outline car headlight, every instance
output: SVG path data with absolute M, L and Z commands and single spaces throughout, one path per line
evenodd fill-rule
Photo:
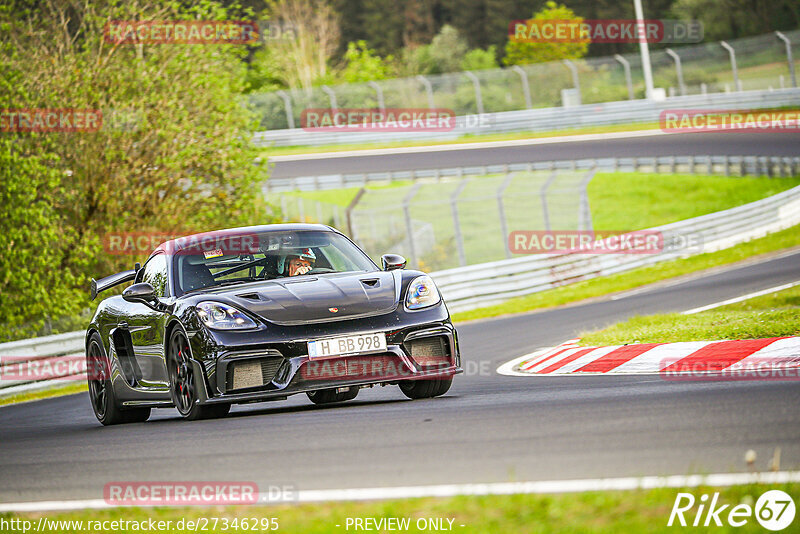
M 435 305 L 441 301 L 441 297 L 432 279 L 428 275 L 416 277 L 409 285 L 405 303 L 407 309 L 412 310 L 419 309 Z
M 257 326 L 255 322 L 241 311 L 231 306 L 222 303 L 214 302 L 202 302 L 196 305 L 198 315 L 202 322 L 208 327 L 214 329 L 225 330 L 255 328 Z

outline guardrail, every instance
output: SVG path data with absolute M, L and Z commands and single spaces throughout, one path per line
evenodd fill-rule
M 450 131 L 391 132 L 383 131 L 309 131 L 298 128 L 257 132 L 253 140 L 256 146 L 309 146 L 417 140 L 450 140 L 469 134 L 476 135 L 495 133 L 551 131 L 593 126 L 634 123 L 658 122 L 661 111 L 672 109 L 761 109 L 800 105 L 800 87 L 774 90 L 761 90 L 730 93 L 715 93 L 670 97 L 660 101 L 650 100 L 629 100 L 565 107 L 556 107 L 460 116 L 455 119 L 456 127 Z
M 371 184 L 383 184 L 395 181 L 434 181 L 519 172 L 558 170 L 589 170 L 631 172 L 635 171 L 650 172 L 723 174 L 729 176 L 763 175 L 773 177 L 793 176 L 800 173 L 800 157 L 707 155 L 688 156 L 622 157 L 570 160 L 559 160 L 524 163 L 461 167 L 434 168 L 405 171 L 391 171 L 351 174 L 334 174 L 280 178 L 271 178 L 263 186 L 263 193 L 334 189 L 350 187 L 364 187 Z
M 10 342 L 0 344 L 0 395 L 5 395 L 52 386 L 55 382 L 64 384 L 66 379 L 77 380 L 85 376 L 85 365 L 76 365 L 77 362 L 83 363 L 85 331 L 73 332 Z
M 685 250 L 678 248 L 655 254 L 575 254 L 541 255 L 482 264 L 435 272 L 431 274 L 452 311 L 463 311 L 494 304 L 513 298 L 553 288 L 570 283 L 613 274 L 660 262 L 688 256 Z M 664 242 L 683 242 L 688 235 L 697 238 L 703 243 L 702 252 L 711 252 L 732 246 L 800 223 L 800 186 L 768 198 L 726 210 L 654 228 L 647 230 L 661 232 Z

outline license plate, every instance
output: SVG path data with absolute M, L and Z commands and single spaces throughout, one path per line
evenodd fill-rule
M 386 341 L 386 337 L 384 333 L 344 336 L 314 341 L 308 342 L 308 350 L 309 358 L 317 358 L 342 355 L 343 354 L 355 354 L 377 352 L 385 351 L 387 347 Z

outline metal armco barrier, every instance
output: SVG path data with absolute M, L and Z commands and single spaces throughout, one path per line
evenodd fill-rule
M 19 379 L 15 378 L 16 368 L 10 376 L 9 371 L 21 364 L 32 364 L 28 367 L 45 368 L 53 371 L 47 376 L 58 378 L 57 382 L 64 384 L 66 378 L 84 374 L 83 370 L 76 372 L 71 365 L 65 365 L 65 360 L 71 357 L 83 356 L 85 352 L 84 342 L 85 338 L 85 332 L 79 331 L 5 343 L 0 344 L 0 395 L 4 395 L 27 390 L 47 387 L 53 383 L 53 379 L 45 379 L 27 378 Z
M 707 109 L 734 110 L 775 108 L 800 104 L 800 87 L 774 90 L 759 90 L 730 93 L 715 93 L 670 97 L 662 101 L 644 100 L 628 100 L 567 107 L 556 107 L 460 116 L 456 118 L 456 127 L 448 132 L 436 131 L 424 132 L 358 131 L 314 132 L 296 128 L 256 132 L 253 140 L 256 146 L 309 146 L 418 140 L 451 140 L 467 134 L 478 135 L 495 133 L 551 131 L 593 126 L 634 123 L 658 122 L 661 111 L 673 109 Z
M 577 254 L 537 255 L 435 272 L 431 274 L 452 311 L 463 311 L 498 303 L 512 298 L 561 286 L 570 283 L 609 275 L 661 262 L 692 255 L 678 248 L 655 254 Z M 726 248 L 800 223 L 800 186 L 768 198 L 738 207 L 650 229 L 661 232 L 665 242 L 680 241 L 687 236 L 699 238 L 703 244 L 702 252 L 710 252 Z

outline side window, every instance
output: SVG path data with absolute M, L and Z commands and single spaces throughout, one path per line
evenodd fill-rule
M 137 276 L 141 282 L 146 282 L 152 285 L 155 290 L 155 295 L 162 298 L 165 294 L 167 279 L 167 263 L 165 254 L 158 254 L 150 259 L 145 265 L 142 270 L 141 278 Z

